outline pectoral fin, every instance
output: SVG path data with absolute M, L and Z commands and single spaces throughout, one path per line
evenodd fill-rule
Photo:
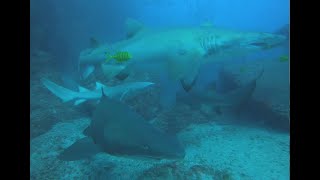
M 80 100 L 76 100 L 74 103 L 75 106 L 77 106 L 87 101 L 85 100 L 87 99 L 78 99 Z
M 196 74 L 196 75 L 189 77 L 180 79 L 180 82 L 183 88 L 186 92 L 189 92 L 195 84 L 198 76 L 198 74 Z
M 120 73 L 115 76 L 118 80 L 124 80 L 129 76 L 129 72 L 123 71 L 120 72 Z
M 68 161 L 72 161 L 84 159 L 89 158 L 98 153 L 101 152 L 100 148 L 93 142 L 92 138 L 86 137 L 79 140 L 63 151 L 58 157 L 61 160 Z
M 84 80 L 88 78 L 90 74 L 91 75 L 95 69 L 95 66 L 91 65 L 87 65 L 89 66 L 85 66 L 83 71 L 82 74 L 82 79 Z
M 201 63 L 200 62 L 196 53 L 190 55 L 186 55 L 182 57 L 177 56 L 168 60 L 168 64 L 169 74 L 174 80 L 180 80 L 181 84 L 185 91 L 189 92 L 194 85 L 195 85 L 198 75 Z
M 114 65 L 102 63 L 101 66 L 102 71 L 105 77 L 109 80 L 116 76 L 123 70 L 124 70 L 125 66 L 121 65 Z
M 180 82 L 183 88 L 186 92 L 189 92 L 196 83 L 199 73 L 199 66 L 197 65 L 190 67 L 187 73 L 185 73 L 185 74 L 181 79 L 180 77 Z

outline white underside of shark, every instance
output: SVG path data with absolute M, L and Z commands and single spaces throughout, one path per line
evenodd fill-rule
M 74 105 L 78 105 L 88 100 L 98 100 L 101 98 L 102 94 L 102 88 L 103 90 L 105 95 L 111 98 L 115 98 L 121 100 L 123 100 L 123 98 L 128 96 L 134 92 L 141 91 L 141 90 L 150 86 L 154 84 L 155 83 L 149 82 L 130 82 L 115 86 L 110 87 L 102 84 L 98 82 L 96 82 L 96 86 L 95 90 L 90 90 L 81 86 L 79 86 L 79 91 L 73 91 L 69 89 L 63 87 L 45 78 L 41 79 L 41 80 L 44 86 L 51 92 L 59 98 L 64 102 L 68 102 L 74 100 L 75 100 Z

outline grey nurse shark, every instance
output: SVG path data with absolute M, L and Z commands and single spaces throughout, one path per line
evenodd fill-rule
M 264 69 L 262 69 L 257 76 L 250 81 L 246 84 L 242 86 L 224 93 L 218 93 L 214 90 L 216 89 L 207 88 L 204 92 L 202 90 L 201 92 L 193 91 L 189 92 L 187 97 L 179 96 L 178 97 L 179 100 L 188 104 L 192 104 L 193 105 L 201 103 L 207 103 L 213 106 L 219 113 L 221 109 L 230 108 L 236 110 L 240 108 L 251 98 L 254 91 L 256 87 L 257 81 L 263 74 L 264 73 Z
M 96 87 L 94 90 L 90 90 L 85 88 L 81 86 L 79 86 L 79 92 L 74 91 L 61 86 L 45 78 L 41 79 L 43 85 L 51 92 L 58 97 L 64 102 L 66 102 L 74 100 L 74 105 L 78 105 L 88 100 L 94 100 L 98 101 L 101 97 L 102 95 L 101 88 L 103 88 L 105 93 L 108 97 L 118 99 L 118 100 L 122 100 L 123 98 L 140 91 L 154 84 L 155 83 L 149 82 L 129 82 L 125 83 L 115 86 L 107 86 L 102 84 L 98 82 L 96 82 Z
M 146 71 L 152 71 L 155 69 L 161 69 L 161 72 L 167 73 L 171 80 L 181 82 L 187 92 L 195 82 L 198 72 L 201 66 L 213 61 L 220 62 L 227 58 L 232 58 L 236 56 L 240 56 L 257 51 L 272 48 L 281 44 L 288 39 L 284 36 L 277 34 L 258 32 L 248 32 L 216 27 L 215 26 L 183 27 L 173 28 L 153 29 L 145 27 L 140 23 L 132 19 L 127 25 L 127 38 L 121 41 L 111 44 L 103 44 L 98 47 L 81 51 L 79 59 L 79 65 L 80 69 L 85 69 L 90 66 L 99 65 L 106 59 L 105 53 L 113 53 L 121 51 L 128 52 L 133 57 L 129 60 L 121 64 L 129 72 L 140 66 L 148 64 L 157 64 L 156 68 L 145 68 Z
M 164 158 L 169 159 L 179 159 L 184 158 L 185 154 L 184 148 L 180 143 L 177 137 L 163 132 L 154 127 L 146 121 L 138 114 L 120 101 L 107 97 L 102 90 L 102 97 L 94 112 L 90 125 L 84 131 L 85 137 L 77 141 L 61 153 L 58 157 L 62 160 L 70 161 L 83 159 L 91 157 L 97 153 L 103 152 L 115 155 L 137 157 L 135 156 L 162 159 Z

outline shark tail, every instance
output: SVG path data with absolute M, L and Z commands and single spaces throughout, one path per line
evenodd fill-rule
M 45 78 L 41 79 L 43 85 L 50 91 L 55 95 L 60 98 L 63 102 L 67 102 L 76 98 L 77 92 L 70 90 L 58 85 L 55 83 Z

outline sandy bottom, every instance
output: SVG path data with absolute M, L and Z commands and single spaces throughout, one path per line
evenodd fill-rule
M 100 153 L 89 159 L 76 161 L 62 161 L 57 158 L 58 154 L 77 140 L 83 137 L 82 131 L 89 125 L 90 119 L 86 118 L 82 118 L 55 125 L 50 131 L 36 138 L 31 141 L 31 168 L 30 166 L 31 179 L 236 179 L 273 180 L 271 179 L 282 180 L 289 179 L 289 144 L 290 138 L 289 134 L 283 134 L 255 128 L 236 125 L 209 123 L 211 124 L 192 125 L 187 128 L 178 134 L 179 137 L 186 147 L 186 155 L 184 159 L 179 161 L 169 160 L 162 160 L 144 159 L 129 157 L 122 157 L 109 155 L 105 153 Z

